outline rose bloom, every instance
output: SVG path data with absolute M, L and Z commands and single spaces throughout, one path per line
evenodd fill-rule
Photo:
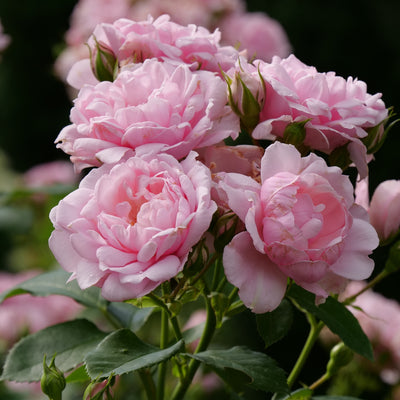
M 317 295 L 317 300 L 321 301 L 331 293 L 338 293 L 344 289 L 348 279 L 360 280 L 369 277 L 375 264 L 368 256 L 378 245 L 378 239 L 375 231 L 368 221 L 367 213 L 359 206 L 354 204 L 353 187 L 348 177 L 344 175 L 338 167 L 328 167 L 323 159 L 313 153 L 303 159 L 294 146 L 277 142 L 267 148 L 261 161 L 260 182 L 241 174 L 227 173 L 220 184 L 227 196 L 229 206 L 245 224 L 246 230 L 236 235 L 224 251 L 223 260 L 227 279 L 239 289 L 239 295 L 246 306 L 256 313 L 264 313 L 277 307 L 284 296 L 288 277 L 292 278 L 297 284 Z
M 132 70 L 124 70 L 114 82 L 104 81 L 95 86 L 86 85 L 80 92 L 71 113 L 70 117 L 73 124 L 64 128 L 57 138 L 58 146 L 70 156 L 78 171 L 88 166 L 99 166 L 104 159 L 105 150 L 122 153 L 128 149 L 134 149 L 138 146 L 149 143 L 158 143 L 163 145 L 163 150 L 178 158 L 184 157 L 193 149 L 218 143 L 229 136 L 236 137 L 239 131 L 239 121 L 227 104 L 226 84 L 213 73 L 206 71 L 191 71 L 186 64 L 175 66 L 167 62 L 161 63 L 154 59 L 149 59 Z
M 369 214 L 371 223 L 376 230 L 381 241 L 389 240 L 399 232 L 400 226 L 400 180 L 388 180 L 379 184 L 376 188 L 372 196 L 369 209 Z
M 3 31 L 3 26 L 0 20 L 0 51 L 3 51 L 9 44 L 11 40 L 9 35 L 6 35 Z
M 87 41 L 97 24 L 105 22 L 113 23 L 116 19 L 130 16 L 131 4 L 130 0 L 79 0 L 76 4 L 70 18 L 70 26 L 65 36 L 66 43 L 70 46 L 82 44 Z
M 274 56 L 286 57 L 290 54 L 291 48 L 287 35 L 281 24 L 264 13 L 260 12 L 248 13 L 233 13 L 223 18 L 219 25 L 222 35 L 222 42 L 232 45 L 240 44 L 240 49 L 246 49 L 249 58 L 257 58 L 265 61 L 270 62 Z
M 63 268 L 72 273 L 71 279 L 76 279 L 82 289 L 95 285 L 102 288 L 102 294 L 107 300 L 120 301 L 146 295 L 163 282 L 172 278 L 182 270 L 191 249 L 197 243 L 208 228 L 217 205 L 210 199 L 211 178 L 209 170 L 201 163 L 195 159 L 196 153 L 190 153 L 186 159 L 180 163 L 170 155 L 153 153 L 145 146 L 138 150 L 136 156 L 115 165 L 106 164 L 97 169 L 93 169 L 82 181 L 78 189 L 67 196 L 51 212 L 50 217 L 55 228 L 49 240 L 51 250 Z
M 82 60 L 78 63 L 92 63 L 92 68 L 95 64 L 98 48 L 116 58 L 119 68 L 132 63 L 140 63 L 149 58 L 156 58 L 160 61 L 169 60 L 175 63 L 185 63 L 191 66 L 192 70 L 206 70 L 219 73 L 232 67 L 240 54 L 233 46 L 220 46 L 220 33 L 217 29 L 212 33 L 203 27 L 192 24 L 183 26 L 170 21 L 169 15 L 163 15 L 154 20 L 150 15 L 147 20 L 138 22 L 123 18 L 117 20 L 112 24 L 103 23 L 97 26 L 88 41 L 92 60 Z M 74 77 L 74 68 L 72 68 L 67 80 L 72 84 L 80 81 Z M 79 66 L 80 71 L 85 67 Z
M 133 7 L 135 15 L 143 15 L 146 17 L 149 13 L 154 17 L 164 14 L 169 14 L 174 22 L 184 25 L 191 24 L 201 25 L 209 29 L 215 28 L 218 24 L 219 19 L 224 16 L 233 12 L 245 11 L 245 2 L 242 0 L 146 0 L 136 2 Z M 148 10 L 146 14 L 143 13 L 144 10 Z
M 27 332 L 32 333 L 58 323 L 64 322 L 75 317 L 83 309 L 80 305 L 70 298 L 64 296 L 52 295 L 45 297 L 36 297 L 28 294 L 24 294 L 5 299 L 0 305 L 0 340 L 5 342 L 7 346 L 11 345 Z M 39 273 L 35 271 L 28 271 L 30 272 L 17 273 L 0 272 L 0 293 L 7 291 L 20 283 L 32 278 Z
M 25 172 L 23 178 L 26 186 L 33 188 L 38 187 L 47 186 L 55 184 L 75 184 L 79 177 L 75 174 L 73 166 L 68 161 L 59 161 L 54 161 L 40 164 L 36 165 Z
M 130 0 L 79 0 L 76 4 L 71 15 L 69 23 L 70 25 L 65 35 L 66 48 L 60 53 L 55 62 L 55 72 L 60 79 L 66 83 L 67 77 L 73 65 L 83 59 L 88 59 L 89 53 L 86 43 L 98 23 L 113 23 L 116 19 L 124 17 L 127 18 L 133 17 L 131 10 L 132 8 Z M 71 90 L 71 99 L 75 93 Z M 75 77 L 76 71 L 73 74 Z M 74 83 L 73 87 L 77 86 Z
M 376 361 L 373 365 L 374 368 L 378 368 L 381 378 L 388 384 L 397 384 L 400 378 L 400 305 L 396 300 L 387 298 L 379 293 L 369 289 L 358 296 L 349 308 L 359 322 L 362 329 L 370 340 L 373 347 Z M 365 288 L 366 282 L 351 282 L 346 289 L 343 297 L 351 296 Z
M 306 135 L 304 144 L 312 149 L 329 154 L 339 147 L 346 145 L 351 159 L 357 167 L 362 179 L 368 173 L 366 148 L 361 140 L 367 136 L 367 130 L 380 124 L 386 119 L 388 113 L 380 93 L 373 95 L 368 94 L 366 84 L 362 81 L 350 77 L 346 79 L 336 76 L 334 72 L 320 73 L 313 67 L 305 65 L 292 54 L 286 60 L 275 56 L 270 64 L 258 60 L 253 62 L 253 78 L 259 80 L 258 72 L 262 75 L 266 85 L 266 99 L 260 114 L 260 121 L 251 135 L 256 139 L 267 139 L 272 140 L 278 137 L 283 137 L 285 129 L 290 123 L 309 120 L 305 125 Z

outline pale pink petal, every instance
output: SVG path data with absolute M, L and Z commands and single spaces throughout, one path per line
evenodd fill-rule
M 285 294 L 287 279 L 284 274 L 280 272 L 276 265 L 269 260 L 268 256 L 261 254 L 254 247 L 250 236 L 247 232 L 242 232 L 234 237 L 231 243 L 225 248 L 223 259 L 224 267 L 227 278 L 233 285 L 239 288 L 239 296 L 246 306 L 256 313 L 263 313 L 274 310 L 280 303 Z
M 379 240 L 375 230 L 373 228 L 369 223 L 363 220 L 355 218 L 345 242 L 345 247 L 341 256 L 336 263 L 331 266 L 331 270 L 341 276 L 350 279 L 360 280 L 368 278 L 372 273 L 374 266 L 374 261 L 367 256 L 379 245 Z

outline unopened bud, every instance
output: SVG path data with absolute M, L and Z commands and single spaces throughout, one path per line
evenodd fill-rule
M 257 77 L 250 73 L 246 73 L 242 71 L 237 71 L 233 79 L 227 78 L 229 93 L 229 103 L 232 109 L 240 118 L 242 129 L 250 133 L 252 132 L 259 122 L 259 115 L 264 105 L 265 99 L 265 86 L 263 78 L 259 73 Z
M 340 369 L 348 364 L 352 360 L 353 356 L 353 351 L 349 348 L 342 342 L 340 342 L 331 349 L 330 355 L 330 359 L 327 365 L 327 373 L 330 377 L 337 373 Z
M 46 354 L 43 361 L 43 373 L 41 379 L 41 388 L 43 392 L 48 396 L 50 400 L 62 400 L 62 392 L 66 386 L 66 381 L 63 373 L 60 369 L 56 367 L 55 362 L 55 354 L 53 357 L 49 365 L 47 365 L 46 360 Z
M 105 48 L 95 40 L 96 45 L 95 46 L 94 52 L 91 56 L 91 62 L 92 70 L 94 74 L 99 81 L 113 81 L 115 77 L 116 70 L 118 66 L 117 60 L 114 54 L 110 50 Z

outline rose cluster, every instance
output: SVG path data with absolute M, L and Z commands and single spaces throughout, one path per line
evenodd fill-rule
M 61 265 L 81 287 L 100 286 L 105 299 L 120 301 L 144 296 L 191 265 L 191 252 L 200 242 L 222 259 L 227 280 L 239 289 L 239 295 L 244 304 L 258 314 L 277 308 L 285 294 L 288 279 L 315 294 L 319 302 L 331 294 L 343 291 L 348 281 L 368 279 L 375 265 L 369 256 L 378 245 L 378 234 L 369 222 L 366 210 L 355 204 L 353 184 L 342 169 L 354 165 L 362 176 L 366 176 L 373 148 L 368 144 L 382 140 L 388 112 L 379 94 L 369 95 L 364 82 L 338 77 L 333 72 L 322 73 L 304 64 L 293 55 L 286 58 L 274 57 L 271 62 L 260 60 L 251 61 L 233 47 L 221 45 L 219 32 L 210 33 L 205 27 L 179 24 L 164 15 L 138 22 L 126 19 L 98 25 L 89 41 L 91 59 L 86 62 L 86 74 L 79 66 L 74 70 L 81 87 L 70 114 L 71 123 L 61 131 L 56 141 L 61 149 L 69 155 L 77 171 L 91 168 L 77 190 L 65 197 L 50 213 L 55 230 L 50 237 L 50 248 Z M 237 228 L 222 248 L 208 238 L 218 231 L 209 227 L 232 223 Z
M 150 15 L 158 17 L 167 13 L 177 23 L 182 25 L 193 24 L 205 27 L 211 31 L 221 28 L 221 42 L 226 45 L 240 46 L 240 50 L 247 50 L 250 57 L 256 57 L 270 62 L 274 55 L 285 57 L 289 55 L 291 47 L 287 35 L 280 23 L 264 13 L 258 12 L 247 12 L 245 0 L 92 0 L 78 0 L 70 19 L 70 27 L 65 36 L 66 47 L 57 58 L 55 67 L 57 75 L 65 81 L 71 68 L 77 60 L 88 59 L 86 43 L 98 23 L 113 23 L 116 19 L 121 18 L 136 20 L 144 20 Z M 71 85 L 75 86 L 77 82 L 73 80 L 73 72 Z

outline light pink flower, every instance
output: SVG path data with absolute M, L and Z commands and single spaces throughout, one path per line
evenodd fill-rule
M 72 184 L 77 183 L 78 177 L 74 170 L 73 166 L 69 162 L 65 161 L 54 161 L 37 165 L 33 167 L 26 171 L 23 178 L 26 186 L 34 188 L 35 187 L 47 186 L 55 184 Z
M 134 13 L 145 17 L 149 14 L 155 17 L 165 14 L 169 14 L 174 22 L 184 25 L 191 24 L 201 25 L 209 29 L 215 28 L 218 24 L 219 19 L 224 16 L 233 12 L 241 12 L 245 10 L 245 2 L 242 0 L 148 0 L 136 2 L 133 8 Z M 146 10 L 146 15 L 142 12 Z
M 355 188 L 355 203 L 361 206 L 367 211 L 369 210 L 369 202 L 370 204 L 369 195 L 369 180 L 368 176 L 362 179 L 358 176 L 356 181 Z
M 28 294 L 23 294 L 6 299 L 0 305 L 0 340 L 5 341 L 9 346 L 27 332 L 32 333 L 38 331 L 52 325 L 63 322 L 75 317 L 82 308 L 78 303 L 68 297 L 56 295 L 52 295 L 45 297 L 35 297 Z M 0 293 L 7 291 L 22 282 L 34 277 L 38 272 L 31 271 L 17 274 L 2 272 L 0 274 Z
M 52 211 L 50 216 L 55 228 L 49 240 L 50 248 L 63 268 L 72 273 L 71 279 L 76 279 L 82 289 L 95 285 L 101 287 L 103 296 L 110 301 L 120 301 L 142 296 L 150 292 L 161 283 L 172 278 L 182 270 L 191 249 L 200 239 L 208 228 L 217 205 L 210 199 L 211 176 L 208 169 L 195 159 L 195 153 L 190 153 L 186 159 L 180 163 L 168 154 L 152 154 L 139 149 L 138 154 L 124 162 L 114 165 L 105 165 L 90 172 L 81 182 L 80 187 L 65 198 Z
M 361 140 L 367 136 L 367 129 L 374 127 L 383 122 L 387 118 L 388 113 L 380 93 L 373 95 L 368 94 L 366 84 L 362 81 L 350 77 L 346 79 L 336 76 L 334 72 L 320 73 L 313 67 L 305 65 L 291 54 L 286 60 L 275 56 L 270 64 L 260 61 L 254 61 L 254 77 L 258 79 L 258 69 L 266 82 L 266 100 L 260 115 L 260 122 L 251 135 L 257 139 L 272 139 L 283 136 L 285 129 L 289 123 L 311 119 L 305 124 L 306 134 L 304 144 L 315 150 L 321 151 L 328 154 L 339 147 L 346 145 L 351 159 L 357 167 L 362 179 L 368 174 L 366 148 Z
M 279 22 L 271 18 L 267 14 L 260 12 L 251 13 L 245 12 L 240 13 L 236 12 L 229 15 L 222 19 L 219 25 L 222 35 L 222 42 L 228 44 L 236 46 L 238 43 L 241 50 L 246 50 L 249 58 L 255 58 L 270 62 L 274 56 L 287 57 L 291 51 L 291 47 L 287 35 L 282 26 Z
M 218 145 L 214 146 L 209 146 L 204 148 L 199 151 L 200 158 L 203 163 L 208 166 L 213 174 L 216 174 L 222 172 L 232 172 L 244 174 L 255 178 L 259 176 L 261 159 L 264 152 L 261 147 L 250 145 L 241 145 L 233 146 Z
M 94 76 L 90 65 L 87 61 L 89 54 L 87 46 L 83 43 L 79 45 L 68 46 L 59 54 L 54 64 L 54 71 L 58 78 L 67 83 L 67 77 L 70 76 L 77 81 L 75 82 L 68 82 L 71 88 L 68 87 L 70 98 L 75 98 L 77 94 L 77 90 L 74 88 L 81 88 L 85 83 L 92 84 L 96 84 L 97 80 Z M 83 64 L 87 70 L 83 76 L 79 66 L 82 62 L 83 59 Z M 78 71 L 74 71 L 70 73 L 72 67 L 78 68 Z
M 131 0 L 79 0 L 74 8 L 69 21 L 70 26 L 65 35 L 66 48 L 58 55 L 55 64 L 55 72 L 62 81 L 67 82 L 67 77 L 72 75 L 72 83 L 68 83 L 74 88 L 79 88 L 82 86 L 76 86 L 78 81 L 79 76 L 75 77 L 76 71 L 70 71 L 74 63 L 89 57 L 89 50 L 85 44 L 95 28 L 100 23 L 113 23 L 116 19 L 124 17 L 127 18 L 134 17 L 131 13 Z M 71 98 L 75 94 L 71 91 Z
M 62 130 L 56 140 L 63 151 L 70 155 L 78 170 L 90 166 L 99 166 L 105 149 L 122 153 L 128 149 L 134 149 L 138 146 L 149 143 L 163 144 L 163 150 L 179 158 L 184 157 L 193 149 L 218 143 L 229 136 L 236 137 L 239 131 L 239 121 L 227 105 L 227 97 L 226 84 L 213 73 L 206 71 L 191 71 L 187 65 L 183 64 L 176 66 L 166 62 L 161 63 L 154 59 L 149 59 L 132 70 L 124 70 L 114 82 L 102 82 L 95 86 L 85 86 L 80 93 L 71 112 L 72 124 Z
M 387 298 L 381 294 L 368 289 L 358 297 L 349 309 L 359 321 L 361 327 L 372 343 L 377 362 L 373 366 L 379 368 L 382 379 L 388 383 L 393 384 L 397 383 L 400 378 L 400 305 L 397 301 Z M 346 289 L 345 295 L 350 296 L 356 294 L 365 287 L 365 282 L 351 282 Z
M 80 45 L 86 42 L 92 33 L 97 24 L 105 22 L 113 23 L 117 18 L 129 17 L 131 7 L 130 0 L 79 0 L 74 8 L 70 18 L 70 27 L 65 36 L 66 43 L 70 46 Z
M 183 26 L 171 21 L 169 15 L 163 15 L 154 20 L 150 15 L 147 20 L 138 22 L 122 18 L 117 20 L 112 24 L 107 23 L 99 24 L 88 41 L 92 56 L 92 62 L 94 66 L 98 45 L 104 51 L 113 55 L 118 61 L 119 69 L 130 63 L 139 63 L 150 58 L 156 58 L 161 61 L 167 60 L 190 65 L 193 70 L 201 69 L 219 73 L 221 69 L 226 70 L 233 66 L 239 55 L 238 51 L 231 46 L 220 46 L 220 33 L 217 29 L 212 33 L 203 27 L 194 25 Z M 73 77 L 69 76 L 68 80 L 73 82 Z
M 232 146 L 218 145 L 216 146 L 209 146 L 199 150 L 199 160 L 203 162 L 210 170 L 212 175 L 213 180 L 211 193 L 212 198 L 223 212 L 230 209 L 227 203 L 227 198 L 224 190 L 222 190 L 219 184 L 225 173 L 240 173 L 259 180 L 261 159 L 263 155 L 264 151 L 261 147 L 250 145 L 242 145 Z
M 257 313 L 269 311 L 278 306 L 285 293 L 287 277 L 292 278 L 298 285 L 316 294 L 318 299 L 326 298 L 331 293 L 339 293 L 343 288 L 347 279 L 361 280 L 366 278 L 372 273 L 374 262 L 368 256 L 378 244 L 376 232 L 368 222 L 365 210 L 354 204 L 353 189 L 351 182 L 338 167 L 328 167 L 323 159 L 312 153 L 303 159 L 294 146 L 277 142 L 267 148 L 261 162 L 260 183 L 246 176 L 239 174 L 226 174 L 220 185 L 227 195 L 229 206 L 245 224 L 247 230 L 236 235 L 224 251 L 224 265 L 227 278 L 231 283 L 239 288 L 239 294 L 245 305 Z
M 3 26 L 0 20 L 0 51 L 2 51 L 8 46 L 11 41 L 11 40 L 10 36 L 4 33 L 3 30 Z
M 400 180 L 388 180 L 379 184 L 373 193 L 370 204 L 369 213 L 371 223 L 376 230 L 381 241 L 388 240 L 399 232 L 400 226 Z

